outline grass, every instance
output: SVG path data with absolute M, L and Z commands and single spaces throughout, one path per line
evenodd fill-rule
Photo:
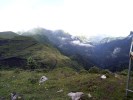
M 120 75 L 118 76 L 120 77 L 115 78 L 114 75 L 110 75 L 110 77 L 105 80 L 101 80 L 100 78 L 100 74 L 96 74 L 84 73 L 78 73 L 72 69 L 63 67 L 65 68 L 61 68 L 53 69 L 55 70 L 49 72 L 39 71 L 31 71 L 17 70 L 4 71 L 6 70 L 0 71 L 0 96 L 4 97 L 8 100 L 10 96 L 10 93 L 16 91 L 14 92 L 20 93 L 23 95 L 26 100 L 70 100 L 70 99 L 67 95 L 68 93 L 72 91 L 75 92 L 80 91 L 85 93 L 86 94 L 90 93 L 92 96 L 91 100 L 126 100 L 125 96 L 126 76 Z M 49 78 L 48 79 L 44 84 L 39 85 L 38 81 L 42 75 L 44 75 Z M 132 100 L 133 98 L 132 94 L 130 94 L 130 98 L 127 100 Z M 61 90 L 62 88 L 63 92 L 59 93 L 57 91 Z M 86 99 L 84 100 L 90 100 L 88 99 L 90 98 Z
M 3 59 L 15 57 L 25 59 L 25 60 L 30 57 L 31 57 L 36 60 L 39 64 L 38 64 L 39 66 L 44 68 L 44 67 L 48 69 L 53 69 L 58 66 L 60 67 L 63 66 L 69 66 L 75 68 L 80 69 L 79 67 L 80 65 L 76 62 L 72 61 L 69 57 L 63 55 L 57 50 L 59 49 L 57 49 L 50 44 L 47 43 L 43 44 L 30 37 L 22 36 L 16 36 L 16 37 L 9 39 L 4 39 L 0 38 L 0 50 L 1 58 L 3 58 Z M 15 67 L 19 67 L 21 66 L 15 65 L 11 65 L 13 64 L 7 65 L 6 64 L 4 65 L 3 63 L 0 65 L 6 66 L 10 66 L 12 67 L 17 66 Z

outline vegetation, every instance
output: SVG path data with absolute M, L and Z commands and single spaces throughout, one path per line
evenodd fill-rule
M 27 60 L 27 65 L 28 69 L 29 69 L 33 70 L 37 68 L 37 64 L 35 60 L 31 57 L 30 56 Z
M 63 55 L 55 46 L 59 47 L 63 40 L 66 46 L 67 46 L 64 40 L 69 39 L 67 40 L 73 41 L 71 35 L 66 34 L 62 31 L 55 31 L 54 35 L 52 31 L 40 29 L 35 31 L 40 34 L 28 36 L 29 35 L 21 36 L 16 34 L 12 32 L 0 32 L 0 58 L 1 56 L 0 63 L 0 99 L 4 97 L 7 100 L 10 98 L 10 93 L 15 92 L 22 94 L 26 100 L 70 100 L 70 98 L 66 95 L 70 92 L 83 92 L 84 94 L 81 100 L 133 100 L 133 96 L 130 92 L 128 98 L 125 97 L 125 93 L 126 81 L 127 70 L 124 70 L 115 74 L 106 69 L 106 70 L 101 69 L 97 67 L 93 64 L 92 60 L 85 56 L 83 50 L 90 52 L 88 48 L 86 47 L 79 48 L 75 46 L 69 45 L 68 47 L 62 48 L 69 51 L 71 59 L 68 57 Z M 39 84 L 40 77 L 45 75 L 49 79 L 43 84 Z M 78 37 L 81 42 L 87 42 L 84 37 Z M 121 70 L 126 67 L 119 65 L 114 71 L 117 69 Z M 102 79 L 99 77 L 103 74 L 107 76 L 107 79 Z M 104 59 L 103 55 L 107 52 L 102 53 L 96 52 L 97 55 L 101 54 L 102 56 L 100 58 Z M 131 83 L 133 82 L 133 73 L 131 70 Z M 133 89 L 133 84 L 130 83 L 130 88 Z M 91 94 L 92 98 L 89 98 L 88 94 Z M 106 59 L 107 61 L 105 64 L 110 62 L 107 62 L 111 60 Z M 99 58 L 95 59 L 100 62 Z M 110 69 L 115 67 L 113 65 Z M 75 52 L 77 51 L 81 51 L 83 52 Z M 110 45 L 114 44 L 112 42 Z M 123 58 L 121 56 L 118 58 Z M 122 61 L 121 59 L 118 61 Z
M 89 73 L 100 73 L 100 69 L 98 67 L 94 66 L 89 69 Z
M 30 69 L 34 69 L 38 67 L 43 68 L 49 69 L 49 70 L 53 69 L 57 67 L 61 67 L 65 66 L 72 67 L 78 69 L 82 68 L 78 65 L 78 63 L 73 61 L 68 57 L 63 55 L 55 48 L 48 42 L 43 44 L 30 37 L 24 36 L 17 36 L 15 37 L 10 39 L 6 39 L 2 38 L 0 40 L 0 55 L 2 59 L 0 61 L 0 68 L 6 68 L 8 65 L 8 68 L 25 68 L 25 66 L 31 67 L 35 67 Z M 28 61 L 28 64 L 26 59 L 29 59 Z M 34 60 L 31 62 L 29 61 L 30 60 Z M 31 59 L 28 58 L 32 57 L 32 59 Z M 37 63 L 37 67 L 36 65 L 35 63 Z M 31 65 L 34 64 L 34 66 Z
M 0 32 L 0 38 L 8 39 L 15 38 L 13 37 L 17 36 L 19 35 L 15 33 L 10 31 L 6 31 L 4 32 Z
M 120 75 L 118 75 L 118 77 L 113 76 L 108 78 L 104 80 L 100 79 L 100 76 L 102 75 L 95 73 L 89 73 L 82 71 L 83 74 L 77 72 L 73 69 L 65 67 L 63 68 L 57 68 L 51 71 L 44 71 L 43 69 L 39 71 L 33 70 L 35 71 L 21 70 L 9 70 L 11 71 L 1 70 L 0 73 L 0 97 L 5 97 L 6 100 L 8 100 L 11 92 L 16 92 L 22 94 L 26 100 L 70 100 L 70 98 L 66 95 L 70 92 L 78 92 L 76 91 L 82 92 L 86 95 L 83 100 L 126 100 L 125 93 L 126 80 L 126 76 Z M 39 84 L 39 80 L 41 76 L 42 76 L 45 75 L 48 79 L 47 81 L 40 85 Z M 129 94 L 128 100 L 132 100 L 133 98 L 132 92 L 131 94 Z M 90 93 L 92 96 L 90 99 L 87 95 Z M 64 90 L 61 92 L 56 92 L 60 90 Z M 132 87 L 133 87 L 132 83 L 131 86 Z

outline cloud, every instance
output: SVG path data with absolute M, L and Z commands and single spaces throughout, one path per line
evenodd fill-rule
M 25 29 L 26 30 L 35 27 L 42 27 L 54 30 L 57 29 L 62 29 L 67 32 L 71 33 L 74 35 L 86 35 L 90 36 L 100 34 L 106 34 L 115 36 L 128 35 L 131 30 L 133 30 L 133 15 L 132 11 L 133 7 L 132 5 L 133 1 L 131 0 L 54 0 L 56 1 L 50 0 L 11 0 L 13 1 L 9 3 L 5 6 L 0 7 L 0 16 L 1 14 L 0 21 L 0 31 L 7 30 L 11 30 L 16 31 Z M 0 3 L 2 3 L 1 0 Z
M 94 47 L 92 45 L 83 43 L 78 40 L 73 40 L 75 41 L 71 41 L 71 44 L 76 45 L 87 47 Z
M 117 54 L 119 54 L 121 50 L 122 49 L 118 47 L 114 49 L 112 53 L 112 57 L 115 57 L 113 58 L 117 57 Z

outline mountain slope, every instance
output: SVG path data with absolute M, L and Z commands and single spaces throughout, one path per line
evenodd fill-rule
M 19 35 L 11 31 L 6 31 L 4 32 L 0 32 L 0 38 L 10 39 L 16 37 L 14 36 L 18 36 Z
M 117 38 L 113 39 L 110 41 L 111 40 L 107 40 L 105 41 L 104 39 L 104 43 L 102 40 L 101 44 L 99 44 L 96 46 L 95 47 L 92 55 L 94 55 L 93 59 L 92 57 L 93 61 L 95 60 L 95 63 L 101 67 L 106 68 L 104 69 L 109 69 L 113 71 L 118 71 L 128 68 L 129 56 L 129 51 L 131 42 L 131 38 L 133 37 L 132 35 L 130 35 L 124 38 Z
M 53 31 L 41 28 L 37 28 L 32 30 L 31 30 L 27 32 L 23 32 L 22 35 L 27 36 L 33 37 L 34 38 L 38 41 L 45 39 L 47 37 L 49 40 L 50 44 L 51 44 L 58 49 L 65 55 L 70 57 L 74 60 L 78 61 L 81 65 L 83 65 L 85 69 L 89 69 L 90 67 L 94 66 L 93 61 L 92 62 L 89 58 L 90 54 L 86 54 L 86 52 L 91 52 L 92 48 L 93 48 L 93 44 L 89 43 L 91 42 L 85 41 L 88 40 L 84 37 L 75 37 L 69 34 L 64 32 L 65 31 L 59 30 Z M 45 41 L 41 41 L 41 43 L 45 43 Z M 38 35 L 41 37 L 36 37 L 36 35 Z M 85 57 L 86 56 L 88 57 Z
M 56 31 L 47 30 L 42 28 L 38 28 L 40 29 L 35 29 L 29 32 L 29 34 L 26 34 L 32 37 L 36 34 L 40 35 L 41 36 L 34 39 L 39 40 L 43 40 L 43 36 L 45 40 L 46 36 L 49 40 L 49 42 L 62 52 L 63 54 L 68 56 L 77 61 L 82 65 L 83 65 L 85 69 L 89 69 L 91 67 L 95 65 L 101 68 L 108 69 L 112 71 L 120 71 L 128 68 L 129 52 L 130 45 L 131 43 L 131 39 L 133 36 L 133 32 L 131 32 L 129 36 L 125 37 L 103 37 L 101 35 L 99 40 L 97 36 L 91 38 L 79 37 L 77 37 L 73 36 L 60 30 Z M 42 43 L 46 43 L 44 42 L 42 41 Z M 24 34 L 25 36 L 25 33 Z
M 16 36 L 17 36 L 19 35 L 11 31 L 6 31 L 4 32 L 0 32 L 0 38 L 3 38 L 10 39 Z
M 55 48 L 50 44 L 49 43 L 43 44 L 30 37 L 22 36 L 16 36 L 16 37 L 9 39 L 5 39 L 1 38 L 0 41 L 0 63 L 2 66 L 17 67 L 26 67 L 27 59 L 28 57 L 32 57 L 37 62 L 39 67 L 48 68 L 48 69 L 52 69 L 56 67 L 64 67 L 62 66 L 74 67 L 78 69 L 79 65 L 75 62 L 74 62 L 69 58 L 68 57 L 63 55 Z M 13 62 L 15 63 L 10 63 Z

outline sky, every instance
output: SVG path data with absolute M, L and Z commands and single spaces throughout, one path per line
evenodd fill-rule
M 133 0 L 0 0 L 0 31 L 15 31 L 13 32 L 21 31 L 25 31 L 34 28 L 38 27 L 42 27 L 47 29 L 56 30 L 61 29 L 74 35 L 80 35 L 93 36 L 102 34 L 112 36 L 126 36 L 131 32 L 129 31 L 133 31 Z

